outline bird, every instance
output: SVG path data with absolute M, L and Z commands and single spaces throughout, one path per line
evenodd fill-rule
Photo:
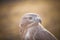
M 25 14 L 21 17 L 21 19 L 19 25 L 19 26 L 21 29 L 20 28 L 21 33 L 20 31 L 21 35 L 21 40 L 57 40 L 57 38 L 50 32 L 45 28 L 43 27 L 42 22 L 42 18 L 38 15 L 40 14 L 34 13 L 27 13 Z

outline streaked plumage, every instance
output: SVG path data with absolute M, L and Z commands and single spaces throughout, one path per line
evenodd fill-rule
M 20 24 L 19 24 L 23 33 L 22 34 L 22 40 L 57 40 L 56 37 L 44 28 L 41 23 L 41 19 L 38 14 L 32 13 L 28 13 L 24 15 L 23 15 L 21 19 Z

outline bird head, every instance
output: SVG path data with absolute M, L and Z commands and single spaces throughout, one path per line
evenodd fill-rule
M 38 14 L 34 13 L 26 13 L 26 14 L 22 16 L 21 21 L 22 26 L 23 25 L 30 24 L 35 22 L 36 23 L 41 23 L 41 19 Z

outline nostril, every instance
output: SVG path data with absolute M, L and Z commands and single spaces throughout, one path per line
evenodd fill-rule
M 23 19 L 28 19 L 26 17 Z

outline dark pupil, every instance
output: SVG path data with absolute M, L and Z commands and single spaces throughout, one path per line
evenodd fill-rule
M 29 17 L 29 19 L 32 19 L 32 17 Z

